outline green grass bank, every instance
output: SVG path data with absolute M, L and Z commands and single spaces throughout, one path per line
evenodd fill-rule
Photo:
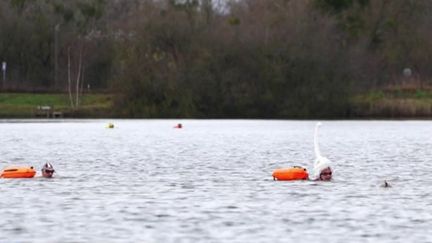
M 85 94 L 81 96 L 79 108 L 72 108 L 70 102 L 68 94 L 56 93 L 52 94 L 44 93 L 0 93 L 0 118 L 46 118 L 48 114 L 51 118 L 55 114 L 62 117 L 69 118 L 97 118 L 110 117 L 113 115 L 112 106 L 113 95 L 107 94 Z
M 60 93 L 0 93 L 0 118 L 46 118 L 49 116 L 51 119 L 55 113 L 58 117 L 69 118 L 99 118 L 126 117 L 119 115 L 121 112 L 116 111 L 113 104 L 114 94 L 84 94 L 80 100 L 80 104 L 78 108 L 72 108 L 70 102 L 68 94 Z M 339 118 L 342 119 L 428 119 L 432 117 L 432 87 L 415 88 L 405 87 L 388 87 L 386 88 L 374 90 L 352 97 L 349 116 Z M 47 107 L 51 107 L 49 111 L 43 109 Z M 317 117 L 309 117 L 312 119 Z
M 353 97 L 352 102 L 352 108 L 356 118 L 385 118 L 396 119 L 400 118 L 417 119 L 428 119 L 432 117 L 432 86 L 424 86 L 422 87 L 406 85 L 401 85 L 397 86 L 388 86 L 384 88 L 370 91 L 366 93 Z

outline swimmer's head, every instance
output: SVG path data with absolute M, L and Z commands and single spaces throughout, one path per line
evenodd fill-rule
M 326 168 L 320 172 L 319 179 L 319 180 L 326 181 L 330 181 L 332 178 L 332 171 L 330 167 L 328 167 Z
M 331 163 L 327 158 L 323 157 L 320 156 L 315 162 L 314 169 L 314 177 L 318 180 L 328 181 L 332 179 L 332 174 Z
M 47 178 L 51 178 L 53 175 L 55 171 L 52 165 L 53 164 L 47 163 L 46 162 L 41 171 L 42 172 L 42 176 Z

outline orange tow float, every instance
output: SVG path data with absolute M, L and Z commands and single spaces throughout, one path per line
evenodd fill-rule
M 287 180 L 307 180 L 309 177 L 308 173 L 306 169 L 298 166 L 296 166 L 289 168 L 277 169 L 273 171 L 272 175 L 274 180 L 278 180 L 282 181 Z
M 33 167 L 34 166 L 8 166 L 1 171 L 0 178 L 32 178 L 35 176 L 36 172 Z

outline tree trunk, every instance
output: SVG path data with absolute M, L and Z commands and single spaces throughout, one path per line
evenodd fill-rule
M 72 109 L 73 107 L 74 109 L 74 104 L 72 95 L 71 84 L 72 86 L 71 81 L 71 66 L 70 49 L 70 45 L 68 48 L 68 89 L 69 97 Z
M 80 87 L 80 83 L 82 64 L 82 59 L 83 45 L 84 44 L 80 43 L 79 52 L 79 56 L 78 71 L 77 75 L 75 91 L 76 95 L 75 103 L 75 107 L 79 108 Z
M 84 92 L 83 89 L 84 91 L 84 87 L 85 79 L 84 81 L 85 73 L 85 68 L 82 69 L 82 70 L 80 86 L 80 94 L 81 98 Z

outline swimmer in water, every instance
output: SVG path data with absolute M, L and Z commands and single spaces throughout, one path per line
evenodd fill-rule
M 325 157 L 321 155 L 318 142 L 318 129 L 321 123 L 317 123 L 315 128 L 314 145 L 315 154 L 316 158 L 314 164 L 313 175 L 309 178 L 309 174 L 305 168 L 299 167 L 294 166 L 294 167 L 286 169 L 276 169 L 272 174 L 274 180 L 305 180 L 324 181 L 328 181 L 332 180 L 332 172 L 331 161 Z
M 315 158 L 314 169 L 314 180 L 326 181 L 330 181 L 332 178 L 332 176 L 331 161 L 325 157 L 322 156 L 320 152 L 318 141 L 318 130 L 321 125 L 321 121 L 316 124 L 315 130 L 314 141 L 314 147 L 316 159 Z
M 384 182 L 382 185 L 382 187 L 387 188 L 391 187 L 391 186 L 385 179 Z
M 47 163 L 45 163 L 41 171 L 42 172 L 42 176 L 46 178 L 52 178 L 55 171 L 52 165 L 53 164 Z

